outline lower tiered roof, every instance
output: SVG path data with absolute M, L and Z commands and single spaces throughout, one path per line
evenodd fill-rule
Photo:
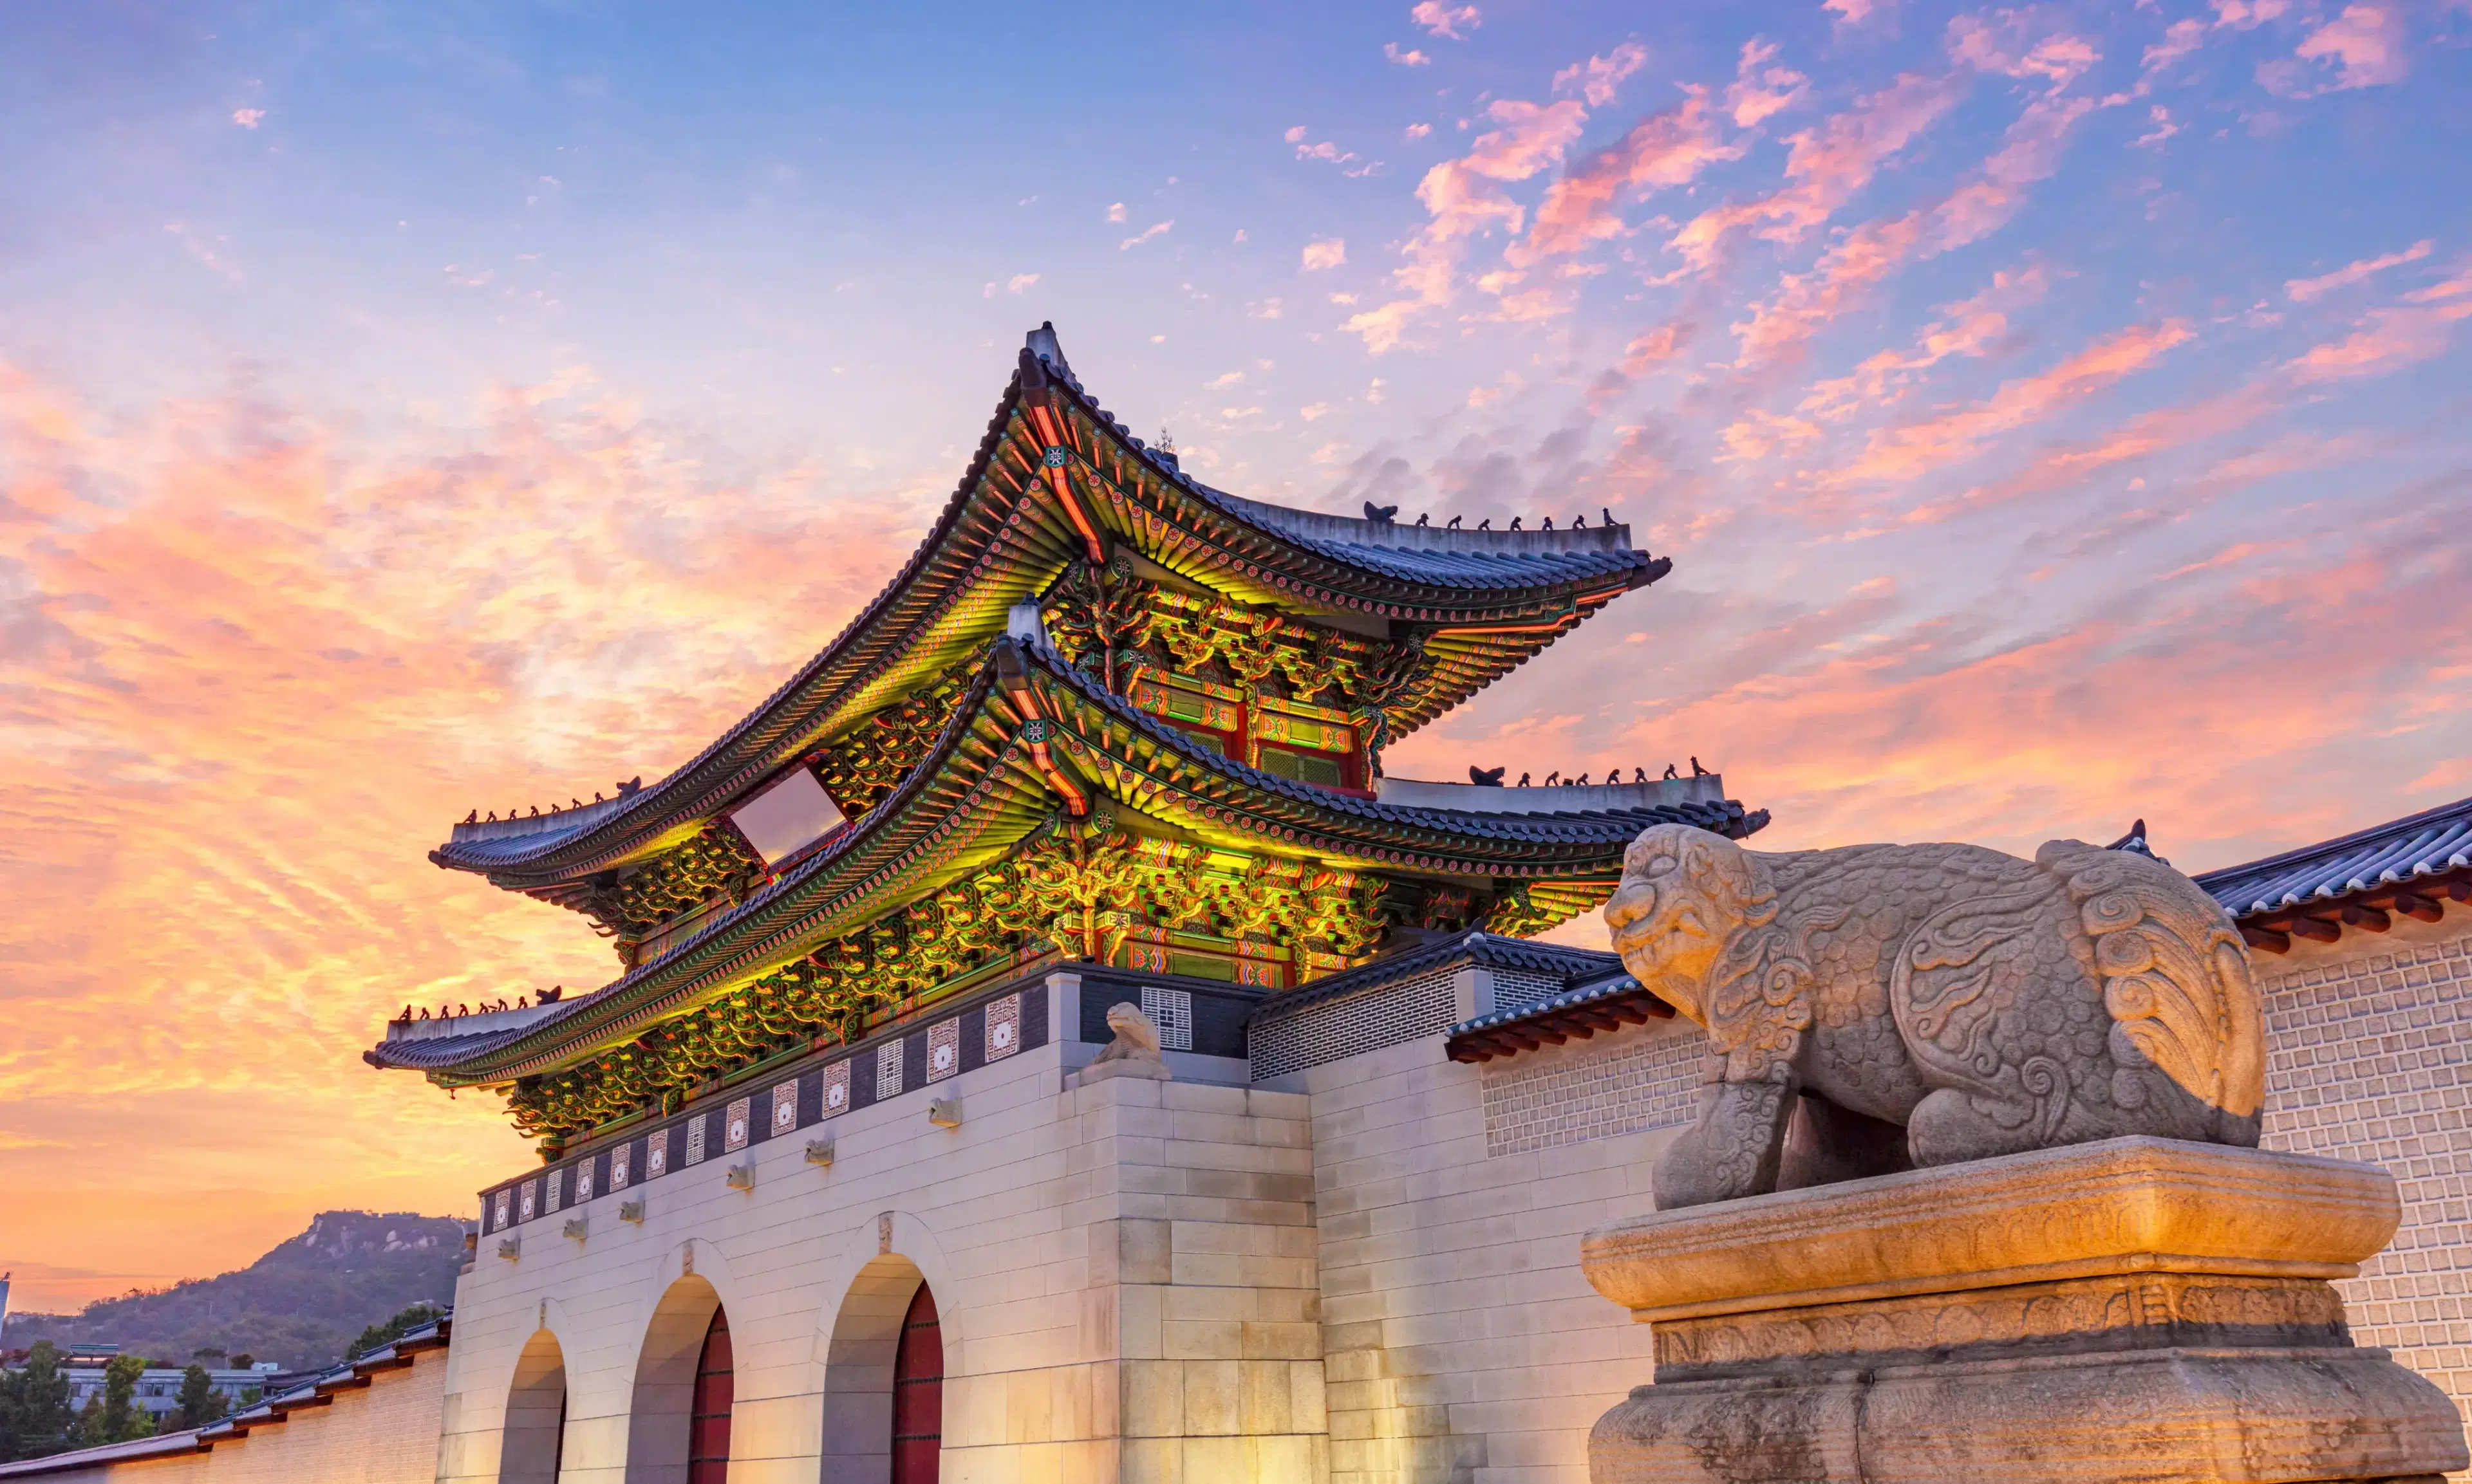
M 1681 821 L 1737 837 L 1761 828 L 1767 816 L 1722 798 L 1703 797 L 1560 813 L 1399 807 L 1295 783 L 1190 746 L 1037 643 L 1000 642 L 935 752 L 891 798 L 783 868 L 769 883 L 688 940 L 599 991 L 464 1034 L 390 1040 L 369 1053 L 375 1065 L 421 1070 L 444 1085 L 494 1084 L 562 1068 L 631 1038 L 656 1023 L 776 971 L 963 876 L 1030 845 L 1089 839 L 1097 811 L 1113 813 L 1105 829 L 1124 838 L 1305 861 L 1329 874 L 1380 873 L 1442 882 L 1486 881 L 1521 903 L 1527 931 L 1578 913 L 1610 894 L 1626 846 L 1650 825 Z M 1537 791 L 1469 789 L 1472 806 L 1498 799 Z

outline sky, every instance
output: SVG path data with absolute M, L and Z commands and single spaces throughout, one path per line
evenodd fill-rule
M 580 918 L 432 868 L 423 857 L 466 812 L 559 802 L 679 764 L 824 644 L 898 566 L 961 476 L 1027 329 L 1052 318 L 1084 385 L 1138 433 L 1169 432 L 1198 478 L 1239 494 L 1353 514 L 1366 500 L 1475 521 L 1611 512 L 1675 569 L 1388 758 L 1407 777 L 1703 763 L 1772 819 L 1762 847 L 1958 838 L 2023 852 L 2055 836 L 2108 840 L 2143 815 L 2156 848 L 2191 871 L 2249 860 L 2472 793 L 2472 5 L 2462 0 L 2181 0 L 1984 8 L 1906 1 L 1044 7 L 446 4 L 12 6 L 0 19 L 0 1259 L 27 1309 L 240 1266 L 331 1206 L 469 1214 L 477 1189 L 531 1162 L 497 1105 L 360 1062 L 398 1005 L 600 985 L 617 965 Z

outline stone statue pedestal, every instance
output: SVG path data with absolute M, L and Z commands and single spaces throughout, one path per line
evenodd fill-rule
M 2310 1481 L 2425 1479 L 2467 1466 L 2462 1424 L 2447 1396 L 2379 1350 L 2353 1345 L 2331 1279 L 2349 1277 L 2391 1237 L 2401 1213 L 2392 1179 L 2376 1166 L 2210 1144 L 2129 1137 L 1662 1213 L 1591 1232 L 1582 1258 L 1591 1284 L 1654 1328 L 1655 1378 L 1601 1419 L 1589 1444 L 1593 1484 L 1904 1484 L 1908 1481 L 2103 1484 L 2124 1481 Z

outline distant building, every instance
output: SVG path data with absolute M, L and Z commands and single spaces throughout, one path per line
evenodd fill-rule
M 211 1389 L 223 1395 L 236 1411 L 252 1396 L 272 1395 L 287 1378 L 280 1366 L 273 1362 L 259 1362 L 247 1369 L 208 1369 Z M 157 1417 L 177 1409 L 186 1368 L 149 1367 L 136 1381 L 133 1404 Z M 70 1404 L 82 1409 L 90 1399 L 100 1401 L 105 1389 L 106 1374 L 102 1366 L 75 1363 L 90 1357 L 90 1347 L 79 1347 L 62 1372 L 71 1385 Z

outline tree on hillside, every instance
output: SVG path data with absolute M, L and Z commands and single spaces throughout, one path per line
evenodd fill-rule
M 386 1321 L 366 1327 L 346 1350 L 345 1358 L 352 1359 L 389 1343 L 440 1316 L 445 1310 L 442 1306 L 423 1301 L 404 1307 Z
M 91 1398 L 79 1417 L 80 1444 L 89 1447 L 134 1440 L 154 1435 L 157 1425 L 152 1414 L 135 1404 L 135 1388 L 148 1364 L 142 1356 L 124 1354 L 111 1358 L 104 1369 L 104 1391 L 100 1398 Z
M 181 1429 L 198 1428 L 222 1419 L 228 1411 L 228 1399 L 213 1388 L 212 1379 L 204 1366 L 193 1363 L 185 1368 L 178 1395 L 178 1406 L 173 1425 Z
M 72 1430 L 77 1419 L 69 1403 L 70 1382 L 60 1369 L 59 1353 L 49 1341 L 37 1341 L 31 1349 L 22 1368 L 0 1374 L 0 1462 L 36 1458 L 61 1451 L 73 1445 Z

